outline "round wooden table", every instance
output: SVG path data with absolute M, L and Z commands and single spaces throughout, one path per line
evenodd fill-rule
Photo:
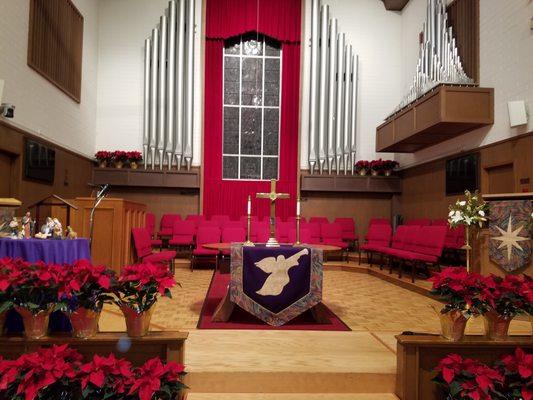
M 332 245 L 318 244 L 303 244 L 303 243 L 299 246 L 306 246 L 321 250 L 324 252 L 333 252 L 340 251 L 342 247 Z M 207 249 L 214 250 L 222 251 L 223 250 L 227 250 L 231 249 L 232 243 L 224 242 L 219 243 L 213 243 L 203 244 L 202 247 Z M 283 243 L 282 245 L 293 245 L 291 244 L 287 244 Z

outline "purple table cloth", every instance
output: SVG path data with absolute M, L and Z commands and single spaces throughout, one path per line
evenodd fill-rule
M 91 260 L 90 256 L 89 243 L 88 239 L 82 238 L 69 240 L 39 239 L 20 239 L 0 238 L 0 258 L 6 257 L 17 258 L 21 258 L 30 262 L 43 261 L 46 263 L 65 264 L 66 263 L 71 264 L 78 260 L 82 259 Z

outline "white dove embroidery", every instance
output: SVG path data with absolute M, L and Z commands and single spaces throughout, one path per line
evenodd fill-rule
M 298 265 L 298 259 L 303 255 L 309 254 L 308 249 L 304 249 L 286 259 L 284 255 L 279 255 L 277 257 L 267 257 L 258 262 L 255 263 L 256 266 L 265 272 L 270 274 L 264 283 L 261 289 L 256 292 L 258 294 L 264 296 L 276 296 L 281 293 L 290 280 L 288 273 L 289 269 Z

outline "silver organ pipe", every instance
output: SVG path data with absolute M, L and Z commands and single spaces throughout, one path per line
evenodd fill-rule
M 326 139 L 327 129 L 326 110 L 328 90 L 327 80 L 328 60 L 328 26 L 329 6 L 322 6 L 321 13 L 320 44 L 320 64 L 319 87 L 319 119 L 318 126 L 319 142 L 318 147 L 319 167 L 319 171 L 322 175 L 326 159 Z
M 183 158 L 188 169 L 192 165 L 193 145 L 193 96 L 194 52 L 194 0 L 170 0 L 167 9 L 160 19 L 159 27 L 154 28 L 150 37 L 145 40 L 145 50 L 143 116 L 143 157 L 145 161 L 145 167 L 155 168 L 156 161 L 161 169 L 165 164 L 171 169 L 175 159 L 178 169 L 181 168 Z
M 319 21 L 320 0 L 312 0 L 311 41 L 311 55 L 310 92 L 309 115 L 309 154 L 308 158 L 310 173 L 313 174 L 316 165 L 317 157 L 316 141 L 317 137 L 317 95 L 318 73 L 318 61 Z
M 309 163 L 310 173 L 313 174 L 317 166 L 320 173 L 339 173 L 343 167 L 346 173 L 353 172 L 353 163 L 355 159 L 356 142 L 357 84 L 357 70 L 352 52 L 353 48 L 346 43 L 345 35 L 339 31 L 338 20 L 334 18 L 329 18 L 329 5 L 321 5 L 320 0 L 312 0 L 311 34 L 310 92 L 309 111 Z
M 155 27 L 152 31 L 151 65 L 150 76 L 150 86 L 151 90 L 150 97 L 150 124 L 149 135 L 150 133 L 149 143 L 151 159 L 151 168 L 154 169 L 155 165 L 155 152 L 157 143 L 158 101 L 158 88 L 159 48 L 159 30 Z
M 343 84 L 345 48 L 345 34 L 339 34 L 337 44 L 337 67 L 336 98 L 337 96 L 336 103 L 336 171 L 338 175 L 340 173 L 341 165 L 343 158 L 344 143 L 343 142 L 343 119 L 344 103 L 343 105 L 344 97 L 344 84 Z
M 466 75 L 460 59 L 451 27 L 447 27 L 448 19 L 444 0 L 427 0 L 426 20 L 423 24 L 423 40 L 420 46 L 419 57 L 413 82 L 407 93 L 389 117 L 395 114 L 440 84 L 461 85 L 474 85 L 474 81 Z
M 159 155 L 159 166 L 161 170 L 163 167 L 165 144 L 166 120 L 166 94 L 167 90 L 166 71 L 167 45 L 167 18 L 164 14 L 160 19 L 160 36 L 159 59 L 159 116 L 157 142 L 157 147 Z
M 145 39 L 144 58 L 144 81 L 143 104 L 143 160 L 145 160 L 144 166 L 146 170 L 147 165 L 146 161 L 148 156 L 149 143 L 150 137 L 150 74 L 151 50 L 151 38 Z
M 335 91 L 336 87 L 335 82 L 337 67 L 337 50 L 336 46 L 337 36 L 337 19 L 331 19 L 329 27 L 329 57 L 330 61 L 329 70 L 329 79 L 328 114 L 327 141 L 327 161 L 328 173 L 331 174 L 334 165 L 335 155 L 335 122 L 336 98 Z

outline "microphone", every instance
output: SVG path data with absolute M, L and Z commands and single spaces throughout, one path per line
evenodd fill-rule
M 104 184 L 106 185 L 101 186 L 97 193 L 97 197 L 101 197 L 105 195 L 109 189 L 109 184 Z

